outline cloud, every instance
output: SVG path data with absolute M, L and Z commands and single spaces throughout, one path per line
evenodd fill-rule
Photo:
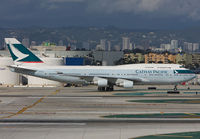
M 182 26 L 186 24 L 199 23 L 200 21 L 200 7 L 199 9 L 200 1 L 198 0 L 16 0 L 2 0 L 0 6 L 0 15 L 1 21 L 0 25 L 14 24 L 18 24 L 23 26 L 23 24 L 30 25 L 53 25 L 57 26 L 61 24 L 61 26 L 78 24 L 82 25 L 112 25 L 127 26 L 128 23 L 131 27 L 135 25 L 144 27 L 152 25 L 159 26 L 173 25 L 178 24 L 177 26 Z
M 88 3 L 88 10 L 91 11 L 101 12 L 109 14 L 116 13 L 130 13 L 138 15 L 148 14 L 152 14 L 152 15 L 161 17 L 164 16 L 183 16 L 196 20 L 200 20 L 200 7 L 199 9 L 200 1 L 198 0 L 86 0 Z
M 99 0 L 93 1 L 91 0 L 90 3 L 92 5 L 89 5 L 91 9 L 95 9 L 99 10 L 101 9 L 106 12 L 110 13 L 117 12 L 135 12 L 152 11 L 157 10 L 159 4 L 162 3 L 160 0 Z
M 84 0 L 38 0 L 40 1 L 39 4 L 41 8 L 46 8 L 48 10 L 53 10 L 61 8 L 60 7 L 69 3 L 78 3 L 76 4 L 81 3 L 86 1 Z
M 6 0 L 10 3 L 16 3 L 17 5 L 21 4 L 21 5 L 35 2 L 41 9 L 52 10 L 59 10 L 59 8 L 63 8 L 65 5 L 69 5 L 69 3 L 79 4 L 83 4 L 85 11 L 85 12 L 94 13 L 101 13 L 109 15 L 114 14 L 123 13 L 127 13 L 137 15 L 146 15 L 154 17 L 159 17 L 182 16 L 187 18 L 196 20 L 200 20 L 200 7 L 199 9 L 200 1 L 198 0 L 16 0 L 18 1 L 12 0 Z M 77 10 L 79 9 L 75 9 L 73 10 Z
M 53 2 L 57 3 L 62 2 L 84 2 L 86 0 L 45 0 L 48 2 Z

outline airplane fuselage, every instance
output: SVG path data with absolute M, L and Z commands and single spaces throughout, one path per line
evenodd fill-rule
M 112 66 L 53 66 L 25 67 L 26 68 L 35 70 L 35 72 L 31 73 L 33 77 L 34 76 L 62 82 L 79 84 L 86 83 L 91 83 L 94 81 L 94 77 L 102 78 L 103 79 L 108 79 L 109 83 L 115 84 L 116 80 L 119 79 L 123 79 L 127 80 L 132 81 L 136 84 L 176 84 L 188 81 L 196 77 L 194 73 L 187 69 L 180 67 L 180 65 L 175 65 L 175 63 L 172 67 L 170 64 L 136 64 L 132 65 Z

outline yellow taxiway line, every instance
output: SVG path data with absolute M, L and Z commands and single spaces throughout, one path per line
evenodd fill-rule
M 61 90 L 57 90 L 53 92 L 49 95 L 44 96 L 42 97 L 34 103 L 33 104 L 22 108 L 22 109 L 17 112 L 7 116 L 0 117 L 0 119 L 5 119 L 9 118 L 22 114 L 29 109 L 32 108 L 43 101 L 45 98 L 49 96 L 58 94 L 60 91 Z

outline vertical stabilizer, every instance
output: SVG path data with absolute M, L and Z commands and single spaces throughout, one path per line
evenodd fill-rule
M 33 54 L 33 53 L 20 43 L 17 39 L 13 38 L 5 38 L 5 42 L 8 47 L 10 53 L 14 62 L 17 63 L 43 63 L 43 61 L 39 58 Z

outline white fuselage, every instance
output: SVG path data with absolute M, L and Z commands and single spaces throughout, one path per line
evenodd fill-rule
M 110 66 L 48 66 L 44 65 L 38 66 L 25 66 L 27 65 L 21 66 L 26 69 L 35 70 L 35 72 L 28 73 L 28 72 L 22 74 L 26 74 L 38 77 L 44 78 L 61 82 L 78 84 L 87 83 L 91 84 L 94 83 L 94 78 L 106 79 L 115 86 L 117 79 L 122 79 L 135 82 L 133 83 L 136 84 L 176 84 L 188 81 L 196 77 L 196 75 L 189 70 L 181 67 L 180 65 L 172 64 L 130 64 L 132 65 Z

